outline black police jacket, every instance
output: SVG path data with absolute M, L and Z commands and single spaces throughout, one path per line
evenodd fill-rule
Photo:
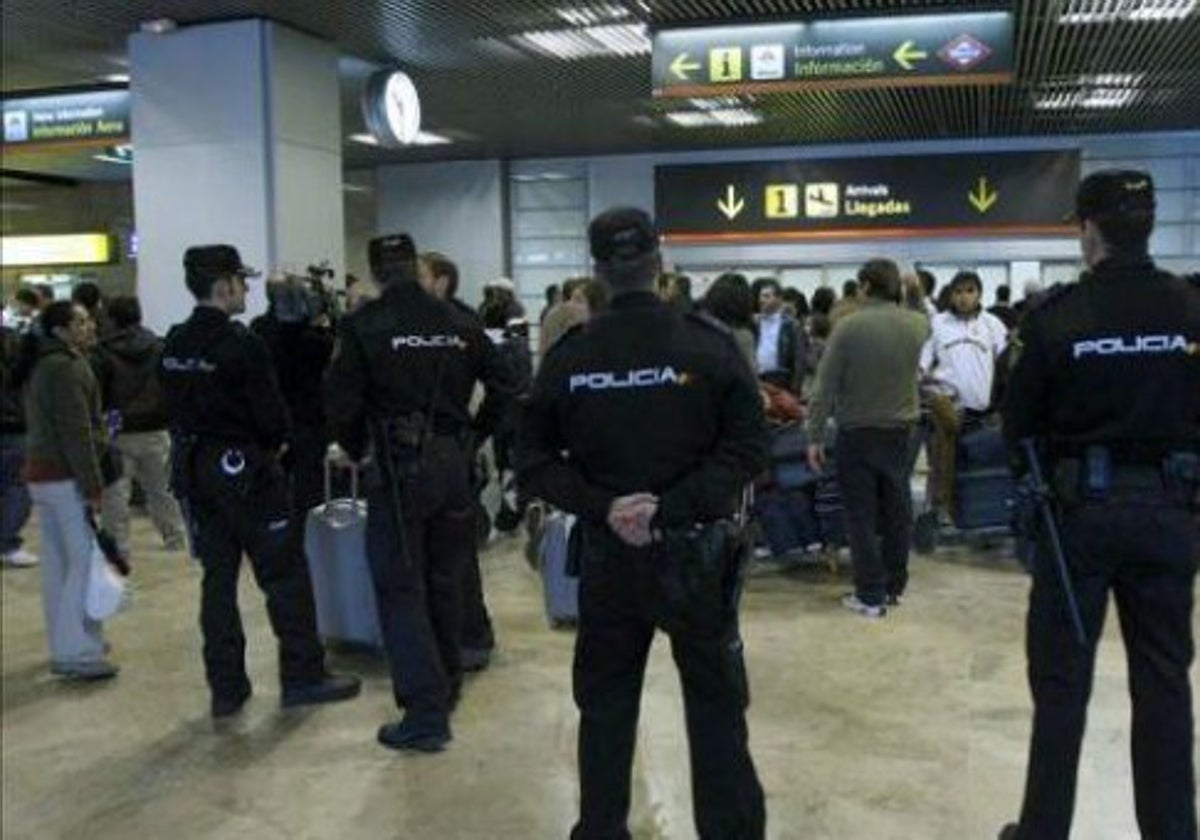
M 1108 444 L 1118 456 L 1134 452 L 1127 460 L 1154 460 L 1172 449 L 1200 447 L 1200 287 L 1158 270 L 1148 258 L 1114 258 L 1104 261 L 1074 284 L 1054 289 L 1026 315 L 1013 348 L 1014 359 L 1003 409 L 1005 435 L 1011 446 L 1027 436 L 1047 439 L 1052 457 L 1089 444 Z
M 279 321 L 271 315 L 265 315 L 251 322 L 250 331 L 263 339 L 274 365 L 276 377 L 293 423 L 296 427 L 317 430 L 324 434 L 326 426 L 322 392 L 322 377 L 330 362 L 334 343 L 334 334 L 332 330 L 305 323 L 288 323 Z
M 257 445 L 271 452 L 288 440 L 290 432 L 289 416 L 276 379 L 267 348 L 259 337 L 218 309 L 201 306 L 196 308 L 188 320 L 171 328 L 164 342 L 159 368 L 171 429 L 213 441 Z
M 522 419 L 518 448 L 518 476 L 528 493 L 592 521 L 604 522 L 614 497 L 648 491 L 660 497 L 658 521 L 667 527 L 679 527 L 728 515 L 734 509 L 740 488 L 766 465 L 767 439 L 762 404 L 754 377 L 729 330 L 704 314 L 682 314 L 648 292 L 618 296 L 608 311 L 562 337 L 546 355 Z
M 471 422 L 469 406 L 476 381 L 483 383 L 488 392 L 515 393 L 517 384 L 478 322 L 429 294 L 413 281 L 400 281 L 387 285 L 379 298 L 369 302 L 342 322 L 335 351 L 324 385 L 326 412 L 333 437 L 354 459 L 364 455 L 368 440 L 367 419 L 385 419 L 432 412 L 432 429 L 439 434 L 458 435 L 469 429 Z

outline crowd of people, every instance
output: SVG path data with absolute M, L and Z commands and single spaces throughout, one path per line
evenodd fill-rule
M 647 214 L 628 208 L 603 212 L 588 228 L 595 273 L 547 290 L 534 360 L 529 322 L 510 279 L 489 282 L 478 310 L 461 301 L 456 263 L 398 233 L 371 241 L 372 282 L 356 282 L 344 305 L 305 278 L 275 277 L 267 282 L 268 311 L 246 328 L 232 319 L 244 312 L 251 271 L 228 244 L 189 248 L 182 267 L 197 308 L 163 339 L 144 327 L 136 297 L 105 299 L 91 283 L 59 302 L 32 288 L 18 290 L 3 332 L 4 561 L 13 566 L 39 564 L 52 672 L 88 681 L 117 675 L 101 625 L 83 606 L 98 537 L 110 534 L 116 555 L 128 561 L 131 482 L 136 481 L 166 551 L 188 548 L 200 562 L 203 656 L 215 718 L 236 715 L 251 696 L 236 591 L 243 554 L 251 559 L 279 645 L 283 706 L 348 700 L 359 692 L 358 678 L 327 671 L 302 538 L 307 512 L 325 500 L 324 473 L 331 458 L 366 471 L 365 551 L 400 719 L 379 728 L 378 741 L 388 748 L 432 752 L 446 748 L 465 672 L 486 666 L 496 642 L 479 572 L 479 450 L 489 439 L 502 501 L 493 526 L 507 532 L 549 504 L 579 516 L 582 580 L 574 676 L 580 713 L 581 816 L 573 837 L 628 837 L 629 781 L 645 658 L 656 627 L 671 636 L 687 714 L 698 831 L 703 837 L 762 837 L 766 815 L 746 730 L 747 685 L 736 611 L 745 533 L 729 525 L 741 490 L 766 469 L 771 425 L 805 424 L 809 467 L 823 474 L 834 452 L 855 581 L 841 604 L 859 616 L 878 620 L 902 604 L 908 582 L 914 430 L 923 411 L 930 417 L 931 502 L 944 519 L 953 508 L 956 441 L 965 423 L 1004 404 L 1008 442 L 1066 429 L 1055 464 L 1072 466 L 1082 500 L 1064 496 L 1065 527 L 1082 548 L 1074 574 L 1083 591 L 1083 656 L 1063 648 L 1058 600 L 1071 585 L 1035 567 L 1030 623 L 1031 681 L 1038 710 L 1024 814 L 1003 837 L 1066 837 L 1093 654 L 1109 586 L 1116 589 L 1128 637 L 1135 694 L 1135 771 L 1140 821 L 1151 836 L 1195 837 L 1189 681 L 1195 494 L 1199 481 L 1195 344 L 1181 337 L 1200 325 L 1200 303 L 1189 283 L 1156 271 L 1146 250 L 1153 219 L 1153 184 L 1140 173 L 1104 173 L 1083 183 L 1077 202 L 1085 260 L 1094 273 L 1074 288 L 1042 292 L 1030 283 L 1017 306 L 1005 286 L 985 311 L 979 274 L 961 270 L 941 290 L 928 270 L 905 275 L 892 259 L 869 259 L 840 291 L 820 287 L 809 298 L 774 279 L 722 273 L 701 294 L 689 276 L 663 271 L 658 237 Z M 1122 301 L 1123 281 L 1136 276 L 1174 305 L 1159 311 Z M 1153 537 L 1130 562 L 1083 538 L 1083 525 L 1112 532 L 1115 545 Z M 1147 536 L 1125 508 L 1152 497 L 1163 531 Z M 39 559 L 20 543 L 31 500 L 40 515 Z M 1106 339 L 1112 323 L 1136 317 L 1150 336 Z M 1065 359 L 1078 367 L 1071 400 L 1054 391 Z M 1157 375 L 1148 378 L 1113 356 L 1141 354 Z M 1119 382 L 1133 394 L 1131 408 L 1100 386 Z M 1092 350 L 1118 341 L 1120 354 Z

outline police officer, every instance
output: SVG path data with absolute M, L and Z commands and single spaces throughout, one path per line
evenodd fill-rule
M 352 459 L 361 459 L 371 448 L 372 468 L 368 474 L 368 523 L 367 548 L 397 704 L 406 710 L 403 720 L 380 728 L 378 740 L 390 748 L 441 751 L 451 738 L 449 717 L 462 681 L 459 641 L 462 578 L 473 544 L 473 497 L 468 476 L 471 445 L 469 404 L 476 381 L 482 381 L 489 390 L 514 390 L 512 379 L 481 327 L 419 285 L 416 249 L 411 238 L 402 234 L 374 239 L 370 244 L 369 259 L 373 274 L 383 289 L 381 297 L 365 304 L 344 321 L 325 386 L 327 412 L 335 438 Z
M 173 444 L 173 487 L 189 516 L 194 552 L 204 569 L 201 609 L 206 674 L 212 694 L 212 716 L 223 717 L 236 713 L 252 693 L 244 662 L 245 641 L 237 605 L 238 576 L 243 553 L 248 554 L 258 583 L 266 595 L 269 618 L 280 645 L 282 704 L 286 707 L 348 699 L 360 691 L 358 678 L 327 673 L 316 629 L 313 595 L 298 533 L 291 518 L 291 499 L 278 460 L 289 438 L 288 416 L 263 342 L 230 317 L 245 312 L 246 278 L 256 273 L 244 266 L 236 249 L 226 244 L 188 248 L 183 259 L 187 286 L 198 302 L 190 318 L 169 330 L 161 357 L 161 375 Z
M 1028 670 L 1035 711 L 1022 819 L 1000 833 L 1005 840 L 1066 840 L 1073 817 L 1077 768 L 1095 657 L 1110 589 L 1114 595 L 1127 650 L 1133 711 L 1132 750 L 1136 813 L 1142 836 L 1162 840 L 1195 840 L 1197 833 L 1193 757 L 1194 721 L 1188 671 L 1193 658 L 1192 610 L 1199 530 L 1193 516 L 1200 432 L 1200 288 L 1156 268 L 1147 252 L 1156 209 L 1151 176 L 1137 171 L 1101 171 L 1087 177 L 1077 190 L 1076 211 L 1087 270 L 1077 283 L 1050 291 L 1022 322 L 1004 412 L 1005 433 L 1011 445 L 1030 437 L 1040 440 L 1046 472 L 1053 477 L 1070 580 L 1077 598 L 1086 642 L 1082 646 L 1073 631 L 1065 592 L 1043 532 L 1034 566 L 1027 629 Z
M 695 820 L 701 838 L 761 838 L 765 829 L 764 799 L 749 752 L 745 716 L 748 694 L 736 613 L 737 545 L 722 546 L 714 569 L 707 535 L 720 534 L 716 523 L 734 512 L 741 487 L 765 464 L 767 434 L 755 379 L 728 329 L 702 315 L 681 312 L 653 294 L 661 263 L 653 221 L 641 210 L 620 208 L 601 213 L 590 225 L 589 238 L 596 276 L 612 290 L 611 309 L 561 337 L 544 359 L 520 431 L 517 468 L 525 491 L 579 516 L 583 533 L 579 626 L 574 663 L 574 695 L 581 714 L 579 737 L 581 816 L 571 835 L 578 840 L 627 838 L 631 771 L 644 669 L 656 626 L 668 631 L 682 683 L 690 748 Z

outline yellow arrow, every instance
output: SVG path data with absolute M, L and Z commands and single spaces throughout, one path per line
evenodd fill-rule
M 894 60 L 906 71 L 910 71 L 914 69 L 914 62 L 924 59 L 928 57 L 927 53 L 918 49 L 913 41 L 909 40 L 899 46 L 893 55 Z
M 731 222 L 735 219 L 742 213 L 745 208 L 745 200 L 739 197 L 734 185 L 727 185 L 725 198 L 717 201 L 717 207 L 726 218 Z
M 979 178 L 977 189 L 968 193 L 968 198 L 970 202 L 981 214 L 985 213 L 995 204 L 999 197 L 999 193 L 990 186 L 985 175 Z
M 685 52 L 676 57 L 670 66 L 670 70 L 679 80 L 686 81 L 690 81 L 689 72 L 701 70 L 701 64 L 697 61 L 689 61 L 688 53 Z

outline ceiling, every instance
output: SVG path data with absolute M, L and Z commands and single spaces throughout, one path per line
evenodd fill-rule
M 144 21 L 167 17 L 181 24 L 254 16 L 269 17 L 334 41 L 342 52 L 343 126 L 347 135 L 364 130 L 357 103 L 364 78 L 378 65 L 398 65 L 410 74 L 421 91 L 426 129 L 455 138 L 454 144 L 387 151 L 348 142 L 345 155 L 350 169 L 387 162 L 490 157 L 511 158 L 746 146 L 1195 129 L 1200 127 L 1200 9 L 1194 0 L 1014 0 L 1008 4 L 975 0 L 609 0 L 598 2 L 534 0 L 288 0 L 249 2 L 225 0 L 3 0 L 3 92 L 90 83 L 125 68 L 125 38 Z M 754 96 L 740 104 L 763 115 L 761 124 L 738 127 L 682 128 L 664 118 L 680 102 L 651 97 L 650 54 L 599 56 L 567 61 L 547 55 L 519 38 L 522 33 L 566 30 L 594 24 L 644 25 L 650 30 L 694 23 L 984 10 L 1011 8 L 1016 16 L 1015 82 L 1001 86 L 822 91 Z M 1113 13 L 1111 22 L 1064 24 L 1062 16 L 1085 7 Z M 1184 16 L 1171 20 L 1137 20 L 1137 8 L 1172 7 Z M 1055 92 L 1061 95 L 1057 107 L 1034 106 Z M 45 167 L 47 161 L 31 159 L 11 168 Z M 1094 107 L 1106 97 L 1115 107 Z

